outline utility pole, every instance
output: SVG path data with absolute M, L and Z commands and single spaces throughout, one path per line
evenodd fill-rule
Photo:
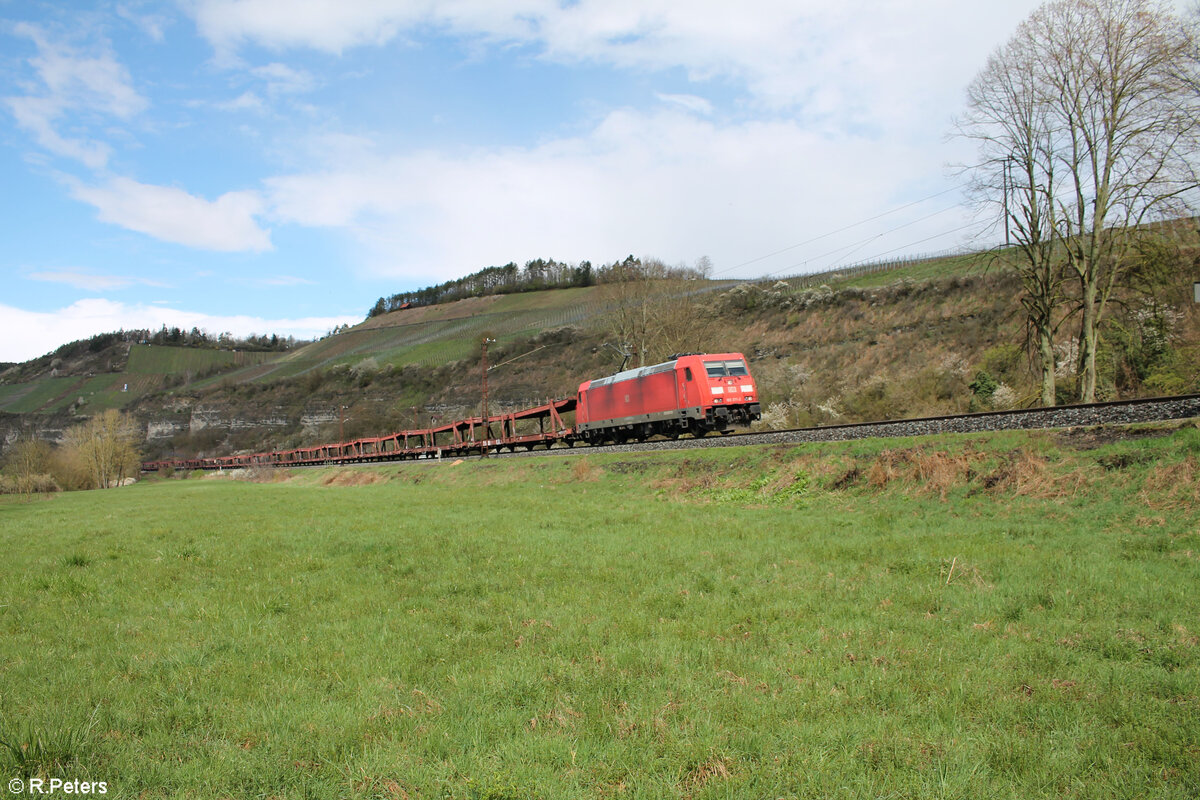
M 496 340 L 485 336 L 482 342 L 482 356 L 481 360 L 482 368 L 482 419 L 483 439 L 486 441 L 489 437 L 488 408 L 487 357 L 487 348 L 490 343 L 495 343 Z M 488 454 L 486 445 L 481 445 L 481 458 L 486 458 Z
M 1011 157 L 1006 157 L 1004 162 L 1003 177 L 1004 217 L 1005 231 L 1005 242 L 1006 246 L 1011 246 L 1009 202 Z
M 339 412 L 339 444 L 345 441 L 344 433 L 345 411 L 349 407 L 346 405 L 340 405 Z

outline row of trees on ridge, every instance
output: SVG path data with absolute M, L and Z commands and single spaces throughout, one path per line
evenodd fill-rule
M 369 318 L 408 307 L 441 304 L 473 297 L 588 286 L 603 284 L 643 280 L 649 277 L 657 279 L 691 279 L 705 277 L 712 270 L 707 258 L 700 259 L 694 268 L 683 265 L 667 267 L 657 260 L 646 259 L 654 264 L 648 267 L 642 260 L 631 255 L 623 260 L 595 267 L 589 260 L 573 264 L 540 258 L 526 262 L 523 267 L 511 262 L 503 266 L 490 266 L 469 275 L 432 286 L 379 298 L 367 314 Z

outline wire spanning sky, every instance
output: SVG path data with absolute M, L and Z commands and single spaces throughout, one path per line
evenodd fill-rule
M 632 254 L 691 264 L 706 255 L 722 277 L 804 273 L 905 252 L 938 251 L 965 245 L 968 216 L 946 164 L 970 160 L 967 144 L 946 138 L 967 84 L 1037 3 L 1023 0 L 984 4 L 945 0 L 767 0 L 738 4 L 715 0 L 200 0 L 75 3 L 0 0 L 0 271 L 0 361 L 32 358 L 72 339 L 122 327 L 197 326 L 216 332 L 318 335 L 337 324 L 359 321 L 377 297 L 457 277 L 487 266 L 540 258 L 607 263 Z

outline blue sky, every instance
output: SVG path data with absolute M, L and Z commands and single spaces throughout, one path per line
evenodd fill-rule
M 216 332 L 318 335 L 337 324 L 360 321 L 377 297 L 456 277 L 486 266 L 540 257 L 605 262 L 633 254 L 690 264 L 707 255 L 719 275 L 799 274 L 899 253 L 940 251 L 965 245 L 974 231 L 948 165 L 971 158 L 963 143 L 946 138 L 968 82 L 1036 4 L 1030 0 L 980 4 L 949 0 L 763 0 L 741 4 L 695 0 L 198 0 L 88 3 L 0 0 L 0 271 L 0 361 L 33 358 L 66 341 L 119 327 L 197 326 Z

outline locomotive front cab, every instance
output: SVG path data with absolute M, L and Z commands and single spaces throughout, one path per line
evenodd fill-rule
M 704 373 L 703 380 L 708 391 L 711 404 L 706 415 L 714 429 L 722 430 L 731 423 L 748 424 L 761 417 L 761 407 L 756 384 L 748 369 L 743 354 L 704 355 L 699 358 Z

